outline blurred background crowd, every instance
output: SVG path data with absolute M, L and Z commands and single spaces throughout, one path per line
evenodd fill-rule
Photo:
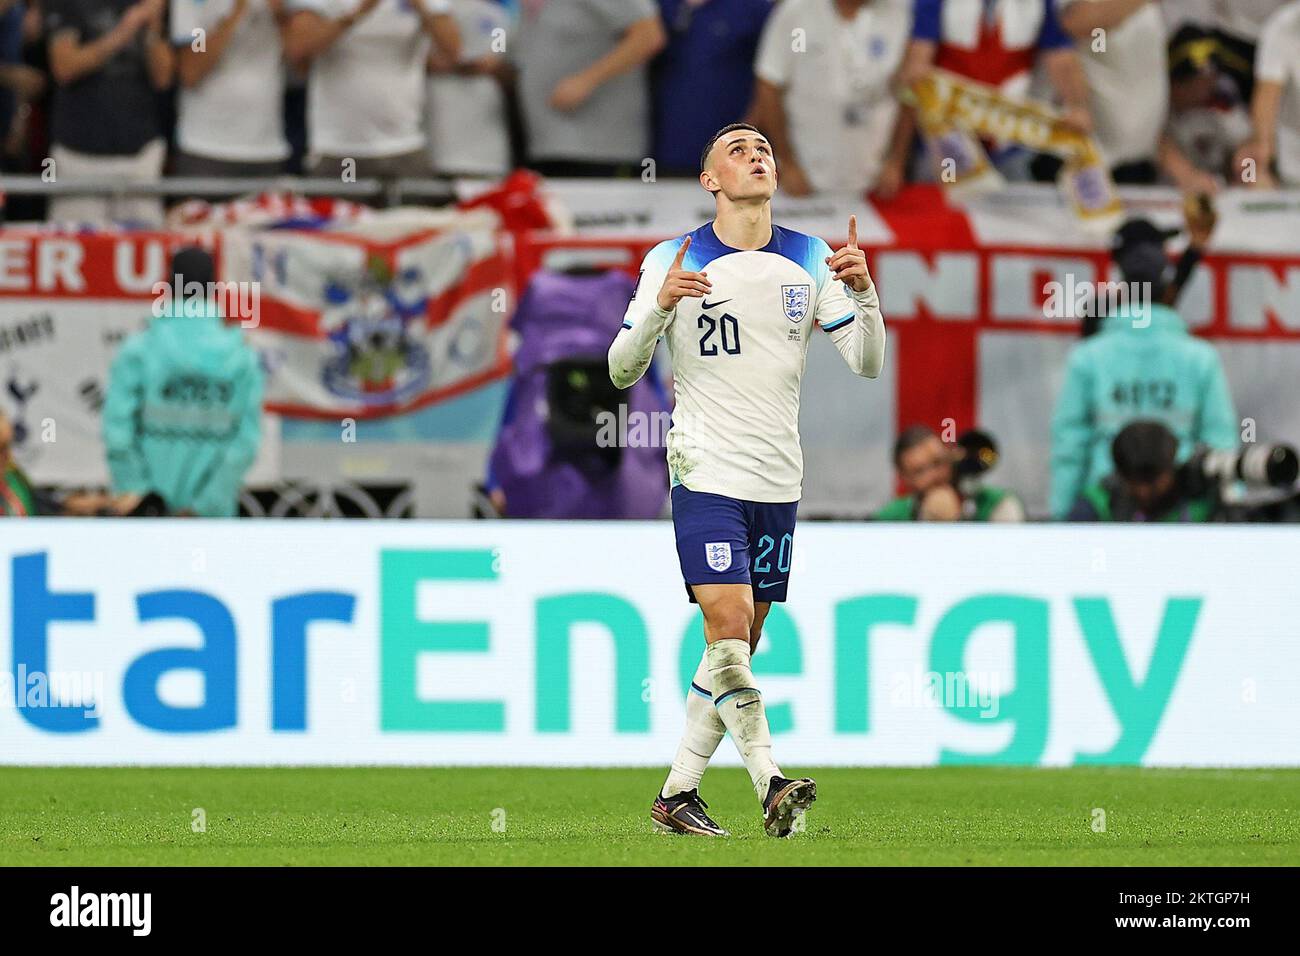
M 702 146 L 717 128 L 741 118 L 757 124 L 773 142 L 785 195 L 854 192 L 887 204 L 905 185 L 936 180 L 918 135 L 911 85 L 935 67 L 1050 106 L 1072 127 L 1093 137 L 1116 183 L 1172 185 L 1189 196 L 1188 251 L 1171 276 L 1163 247 L 1170 235 L 1137 220 L 1115 242 L 1115 264 L 1125 278 L 1154 290 L 1149 313 L 1103 317 L 1073 350 L 1053 422 L 1051 517 L 1081 520 L 1193 520 L 1244 515 L 1224 498 L 1234 485 L 1294 485 L 1294 454 L 1273 446 L 1242 458 L 1239 420 L 1214 348 L 1190 334 L 1176 312 L 1178 297 L 1213 228 L 1213 197 L 1225 189 L 1300 187 L 1300 0 L 370 0 L 0 0 L 0 168 L 6 174 L 150 181 L 166 176 L 244 178 L 291 174 L 324 178 L 448 177 L 496 180 L 523 166 L 548 177 L 650 180 L 696 176 Z M 234 513 L 236 489 L 256 447 L 257 362 L 199 306 L 178 345 L 143 340 L 118 356 L 105 409 L 105 437 L 115 485 L 111 494 L 42 500 L 7 455 L 14 423 L 0 417 L 0 513 Z M 919 424 L 898 434 L 893 455 L 899 494 L 877 517 L 900 520 L 1025 520 L 1017 494 L 982 481 L 998 454 L 993 437 L 974 431 L 954 439 Z M 205 397 L 224 417 L 221 432 L 235 450 L 150 470 L 140 456 L 173 454 L 155 443 L 146 451 L 131 430 L 172 346 L 183 361 L 239 368 L 229 392 Z M 162 197 L 14 194 L 5 203 L 8 220 L 160 225 L 165 211 Z M 997 145 L 989 158 L 1009 181 L 1055 181 L 1061 162 L 1018 145 Z M 482 514 L 527 514 L 505 491 L 506 476 L 491 472 L 483 486 Z M 1137 379 L 1167 384 L 1168 394 L 1125 394 Z M 604 399 L 589 389 L 573 399 L 579 418 Z M 208 276 L 212 264 L 192 255 L 177 271 Z M 1294 502 L 1270 509 L 1272 518 L 1294 518 Z

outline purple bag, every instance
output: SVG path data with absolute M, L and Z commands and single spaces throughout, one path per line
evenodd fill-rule
M 489 462 L 488 486 L 505 494 L 507 516 L 556 519 L 655 518 L 662 514 L 667 494 L 667 473 L 663 443 L 670 406 L 653 364 L 641 380 L 625 392 L 614 388 L 608 377 L 607 351 L 620 327 L 636 282 L 624 272 L 568 273 L 540 270 L 534 275 L 510 324 L 518 338 L 513 377 L 501 428 Z M 639 433 L 629 427 L 627 433 L 646 440 L 627 448 L 622 423 L 633 423 L 642 421 Z M 610 414 L 620 421 L 618 427 L 610 427 Z M 612 447 L 602 441 L 612 436 L 618 440 Z

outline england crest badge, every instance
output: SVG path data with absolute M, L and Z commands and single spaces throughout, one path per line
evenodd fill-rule
M 728 570 L 732 564 L 731 546 L 729 542 L 712 542 L 705 544 L 706 560 L 708 565 L 712 570 L 720 572 Z
M 787 319 L 793 322 L 801 322 L 808 314 L 810 295 L 810 285 L 806 284 L 782 285 L 783 308 Z

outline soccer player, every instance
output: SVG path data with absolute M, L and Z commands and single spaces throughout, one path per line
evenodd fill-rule
M 622 327 L 609 350 L 610 376 L 616 386 L 627 388 L 645 374 L 658 340 L 665 337 L 671 358 L 676 402 L 667 447 L 677 551 L 689 599 L 703 610 L 706 647 L 687 698 L 687 726 L 666 782 L 651 808 L 658 829 L 684 834 L 726 836 L 709 816 L 697 790 L 707 764 L 725 733 L 730 732 L 750 775 L 770 836 L 786 837 L 816 797 L 813 780 L 785 778 L 774 760 L 764 705 L 749 663 L 771 603 L 785 601 L 803 468 L 797 424 L 800 390 L 809 338 L 820 325 L 857 375 L 877 378 L 884 362 L 885 330 L 876 293 L 856 237 L 856 217 L 849 217 L 849 244 L 834 254 L 825 241 L 773 225 L 770 205 L 779 178 L 770 143 L 754 126 L 732 123 L 714 135 L 703 151 L 699 183 L 716 197 L 716 218 L 688 234 L 659 244 L 648 253 Z

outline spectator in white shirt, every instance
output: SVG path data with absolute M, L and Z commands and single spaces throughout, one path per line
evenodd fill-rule
M 427 92 L 428 154 L 435 174 L 472 177 L 501 177 L 511 170 L 511 149 L 505 87 L 508 64 L 504 51 L 508 48 L 509 16 L 501 4 L 490 0 L 452 0 L 452 10 L 463 42 L 460 60 L 453 60 L 436 47 L 430 50 Z
M 283 0 L 171 0 L 171 37 L 177 52 L 177 69 L 180 88 L 176 132 L 177 152 L 173 160 L 174 173 L 183 176 L 270 176 L 280 173 L 291 151 L 284 130 L 284 71 L 281 30 L 287 19 Z
M 1300 0 L 1291 0 L 1267 21 L 1260 36 L 1255 65 L 1255 85 L 1251 108 L 1253 132 L 1251 138 L 1238 152 L 1236 165 L 1239 171 L 1251 169 L 1254 175 L 1245 179 L 1246 184 L 1262 188 L 1276 188 L 1280 184 L 1300 187 Z M 1277 169 L 1276 177 L 1270 167 L 1275 160 Z
M 1154 183 L 1161 170 L 1185 192 L 1214 193 L 1219 189 L 1217 180 L 1194 165 L 1164 132 L 1168 116 L 1170 93 L 1167 64 L 1165 25 L 1157 0 L 1056 0 L 1062 28 L 1074 39 L 1087 80 L 1094 135 L 1116 183 Z
M 579 175 L 606 176 L 642 171 L 642 163 L 649 157 L 651 117 L 647 64 L 665 45 L 665 32 L 654 0 L 524 0 L 515 51 L 520 104 L 527 140 L 529 165 L 545 175 Z
M 460 38 L 446 0 L 286 0 L 290 16 L 285 35 L 286 56 L 291 66 L 308 74 L 308 172 L 320 176 L 391 177 L 424 175 L 429 171 L 424 126 L 427 63 L 431 41 L 450 59 L 460 59 Z
M 877 186 L 888 157 L 899 106 L 890 84 L 907 48 L 912 24 L 910 5 L 906 0 L 784 0 L 768 18 L 755 63 L 756 85 L 750 121 L 764 131 L 776 154 L 782 192 L 794 196 L 830 191 L 862 193 Z
M 1254 44 L 1260 39 L 1265 23 L 1288 0 L 1210 0 L 1209 4 L 1215 19 L 1215 26 L 1221 31 Z

